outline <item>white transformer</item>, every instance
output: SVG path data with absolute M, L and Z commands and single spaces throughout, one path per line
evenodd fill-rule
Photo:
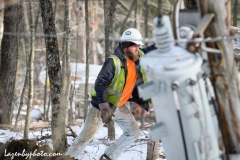
M 166 157 L 167 160 L 221 160 L 221 153 L 218 146 L 218 135 L 208 100 L 204 80 L 202 77 L 203 72 L 201 71 L 202 60 L 201 55 L 189 53 L 186 49 L 173 45 L 172 41 L 173 39 L 170 21 L 168 16 L 163 16 L 161 21 L 157 18 L 154 19 L 155 28 L 153 32 L 157 49 L 149 53 L 141 59 L 140 63 L 147 75 L 148 83 L 142 85 L 138 88 L 140 97 L 146 100 L 151 98 L 154 109 L 156 121 L 156 125 L 149 128 L 151 138 L 154 140 L 161 140 L 163 144 Z

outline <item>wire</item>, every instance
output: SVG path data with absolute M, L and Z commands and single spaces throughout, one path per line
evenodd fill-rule
M 179 120 L 179 124 L 181 132 L 182 139 L 183 143 L 185 156 L 186 160 L 188 160 L 188 154 L 186 141 L 184 132 L 183 127 L 181 116 L 180 109 L 180 105 L 179 101 L 178 94 L 177 92 L 179 87 L 178 82 L 174 83 L 172 85 L 172 91 L 174 99 L 175 104 L 176 106 L 178 118 Z
M 214 98 L 214 94 L 213 96 L 210 90 L 210 86 L 208 85 L 212 85 L 209 83 L 211 83 L 209 79 L 210 78 L 205 78 L 204 80 L 205 84 L 205 88 L 208 95 L 209 94 L 211 102 L 212 100 L 213 107 L 217 117 L 218 125 L 219 123 L 220 133 L 221 133 L 224 147 L 226 156 L 226 160 L 229 160 L 228 146 L 227 145 L 225 135 L 223 129 L 222 121 L 219 114 L 218 107 L 218 106 Z
M 214 38 L 209 37 L 205 38 L 186 39 L 174 40 L 166 40 L 161 43 L 168 42 L 183 43 L 183 42 L 187 43 L 188 42 L 215 42 L 225 40 L 229 40 L 240 39 L 240 35 L 236 36 L 237 35 L 233 36 L 218 36 Z M 35 37 L 43 38 L 47 37 L 52 38 L 63 38 L 80 39 L 88 39 L 98 41 L 102 41 L 108 38 L 100 37 L 86 37 L 82 36 L 66 35 L 56 35 L 54 34 L 50 35 L 39 33 L 34 34 Z M 24 33 L 6 32 L 0 32 L 0 35 L 18 36 L 29 37 L 33 36 L 29 33 Z M 155 39 L 153 38 L 142 38 L 143 42 L 155 42 Z M 121 37 L 109 37 L 109 40 L 112 41 L 121 41 L 120 38 Z M 131 40 L 141 40 L 139 39 L 128 39 Z

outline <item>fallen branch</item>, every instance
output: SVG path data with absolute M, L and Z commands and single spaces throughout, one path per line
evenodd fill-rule
M 77 137 L 77 135 L 72 129 L 69 125 L 65 126 L 70 130 L 71 134 L 67 134 L 67 136 L 71 136 L 75 138 Z

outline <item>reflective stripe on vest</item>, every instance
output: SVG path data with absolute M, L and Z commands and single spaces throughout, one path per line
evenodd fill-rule
M 120 97 L 121 96 L 121 92 L 114 90 L 114 86 L 116 83 L 116 82 L 121 70 L 121 67 L 122 63 L 118 57 L 114 55 L 112 55 L 108 58 L 112 58 L 114 62 L 115 69 L 115 73 L 114 77 L 109 86 L 107 90 L 109 94 L 110 93 L 111 93 L 116 95 Z
M 120 99 L 123 89 L 125 82 L 125 72 L 124 68 L 120 67 L 123 65 L 120 59 L 115 55 L 112 55 L 108 58 L 112 58 L 114 63 L 115 71 L 113 79 L 112 79 L 110 84 L 107 89 L 108 97 L 108 102 L 112 104 L 117 107 L 119 106 L 119 103 Z M 94 88 L 92 91 L 92 96 L 96 96 L 96 92 Z

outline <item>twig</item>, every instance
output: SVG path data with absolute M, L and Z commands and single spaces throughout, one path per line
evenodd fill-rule
M 71 136 L 75 138 L 77 137 L 77 134 L 73 131 L 71 127 L 67 125 L 66 127 L 70 130 L 71 134 L 67 134 L 67 136 Z

